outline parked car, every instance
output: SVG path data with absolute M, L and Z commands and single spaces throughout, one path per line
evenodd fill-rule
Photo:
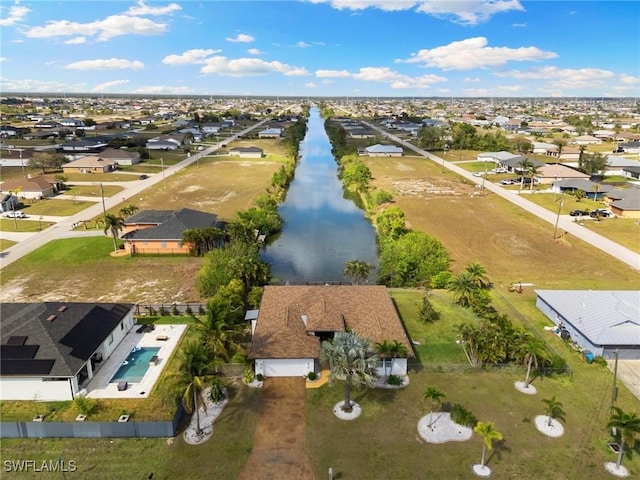
M 149 178 L 149 176 L 145 174 L 143 174 L 139 176 L 139 180 L 144 180 L 148 178 Z
M 513 185 L 515 184 L 514 180 L 509 179 L 505 179 L 500 181 L 500 184 L 505 185 Z
M 10 211 L 3 214 L 3 216 L 7 218 L 27 218 L 26 214 L 23 213 L 25 212 L 19 211 Z
M 568 214 L 571 216 L 587 216 L 591 213 L 589 211 L 585 210 L 573 210 Z
M 613 216 L 613 214 L 610 210 L 604 209 L 596 209 L 590 213 L 590 216 L 594 218 L 599 218 L 597 217 L 604 218 L 608 218 Z

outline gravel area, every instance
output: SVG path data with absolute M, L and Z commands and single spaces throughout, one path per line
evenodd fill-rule
M 471 438 L 473 432 L 471 428 L 457 424 L 451 418 L 450 413 L 446 412 L 433 412 L 420 419 L 417 426 L 420 435 L 427 443 L 444 443 L 452 441 L 465 441 Z
M 219 403 L 214 403 L 209 400 L 209 394 L 210 388 L 204 389 L 204 395 L 206 407 L 202 405 L 199 410 L 199 418 L 201 429 L 200 433 L 197 432 L 197 422 L 195 412 L 192 416 L 191 421 L 184 433 L 184 438 L 186 443 L 193 445 L 201 444 L 208 440 L 213 435 L 213 426 L 215 421 L 222 411 L 228 402 L 228 397 Z

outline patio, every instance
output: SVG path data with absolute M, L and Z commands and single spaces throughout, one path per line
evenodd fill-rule
M 157 325 L 153 331 L 137 333 L 135 324 L 133 329 L 128 333 L 121 343 L 96 373 L 88 384 L 84 388 L 89 398 L 144 398 L 148 397 L 161 374 L 166 363 L 179 343 L 182 336 L 186 330 L 187 325 Z M 110 383 L 112 378 L 129 355 L 135 346 L 151 348 L 152 347 L 160 348 L 158 355 L 158 360 L 155 364 L 151 363 L 140 383 L 128 383 L 127 389 L 119 390 L 117 381 Z

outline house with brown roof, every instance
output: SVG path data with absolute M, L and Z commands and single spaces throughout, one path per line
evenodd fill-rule
M 301 286 L 266 286 L 257 315 L 251 322 L 252 337 L 248 357 L 255 362 L 255 373 L 270 377 L 305 376 L 310 372 L 320 373 L 320 354 L 322 341 L 333 339 L 336 332 L 351 330 L 370 340 L 372 344 L 397 341 L 406 347 L 409 359 L 415 357 L 412 346 L 386 288 L 382 286 L 363 285 L 343 286 Z M 407 371 L 407 358 L 392 359 L 383 357 L 378 365 L 378 375 L 385 375 L 385 363 L 389 374 L 390 366 L 394 375 L 404 375 Z
M 551 184 L 559 180 L 570 179 L 580 179 L 589 180 L 590 176 L 575 169 L 559 164 L 546 164 L 538 168 L 536 175 L 541 184 Z
M 115 161 L 118 165 L 123 165 L 130 166 L 139 163 L 141 159 L 140 152 L 133 150 L 119 149 L 109 148 L 100 153 L 100 157 L 104 159 L 111 160 Z
M 23 199 L 39 199 L 47 197 L 52 197 L 58 193 L 62 187 L 62 182 L 54 178 L 42 175 L 32 177 L 15 179 L 2 182 L 0 188 L 0 192 L 4 194 L 12 193 L 16 196 Z
M 117 161 L 100 156 L 90 155 L 68 163 L 64 164 L 62 168 L 65 173 L 104 173 L 117 170 Z

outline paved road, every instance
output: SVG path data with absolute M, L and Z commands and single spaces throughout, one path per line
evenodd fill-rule
M 568 217 L 556 214 L 526 199 L 516 191 L 506 189 L 483 179 L 485 177 L 476 177 L 470 172 L 460 167 L 397 137 L 378 127 L 367 122 L 362 123 L 399 144 L 427 158 L 477 184 L 524 209 L 553 225 L 558 221 L 558 229 L 576 237 L 586 242 L 625 263 L 636 270 L 640 270 L 640 255 L 633 251 L 582 226 Z
M 55 239 L 77 236 L 82 232 L 72 232 L 73 225 L 84 220 L 93 218 L 103 213 L 103 206 L 101 201 L 77 214 L 67 217 L 41 232 L 30 235 L 19 242 L 0 253 L 0 269 L 14 262 L 34 250 Z M 224 139 L 208 148 L 189 157 L 175 165 L 165 168 L 164 174 L 151 175 L 148 179 L 130 182 L 124 182 L 125 189 L 113 196 L 105 199 L 104 205 L 107 210 L 116 206 L 124 200 L 138 195 L 151 186 L 160 182 L 217 150 L 223 146 L 243 135 L 265 124 L 270 119 L 264 119 L 258 123 L 231 136 Z

